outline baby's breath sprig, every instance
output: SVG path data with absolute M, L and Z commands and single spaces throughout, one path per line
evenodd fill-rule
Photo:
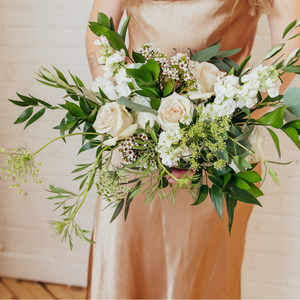
M 27 176 L 29 175 L 32 177 L 36 184 L 41 184 L 42 180 L 39 179 L 37 175 L 40 171 L 39 167 L 41 166 L 41 162 L 37 163 L 35 160 L 35 153 L 31 153 L 28 149 L 24 147 L 20 147 L 11 149 L 6 149 L 3 147 L 0 148 L 0 153 L 5 155 L 7 158 L 4 164 L 3 168 L 0 169 L 1 175 L 6 174 L 5 179 L 11 179 L 11 184 L 8 188 L 16 189 L 18 190 L 18 194 L 22 194 L 23 191 L 20 189 L 21 183 L 27 183 Z

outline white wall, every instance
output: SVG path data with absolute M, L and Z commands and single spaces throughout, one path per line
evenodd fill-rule
M 23 110 L 11 104 L 6 99 L 11 98 L 16 99 L 15 90 L 24 94 L 28 93 L 54 103 L 62 98 L 62 93 L 43 86 L 32 79 L 40 65 L 48 67 L 53 64 L 65 73 L 67 69 L 79 76 L 88 87 L 91 81 L 85 54 L 85 31 L 92 0 L 43 1 L 39 0 L 0 0 L 0 129 L 0 146 L 11 147 L 24 140 L 33 152 L 42 145 L 51 137 L 56 137 L 56 132 L 50 128 L 61 121 L 57 113 L 48 112 L 40 122 L 40 127 L 35 126 L 27 128 L 23 133 L 23 125 L 13 125 L 14 120 Z M 243 272 L 243 298 L 300 298 L 300 209 L 297 190 L 300 173 L 298 169 L 298 149 L 280 133 L 283 161 L 294 159 L 294 163 L 286 167 L 275 166 L 281 185 L 281 189 L 268 179 L 263 187 L 266 196 L 262 199 L 263 208 L 255 208 L 249 226 Z M 59 213 L 52 213 L 53 204 L 45 198 L 50 195 L 40 187 L 31 183 L 27 184 L 26 193 L 19 197 L 15 191 L 7 188 L 8 182 L 1 180 L 0 185 L 1 196 L 0 201 L 0 276 L 7 276 L 85 286 L 88 254 L 88 244 L 79 240 L 74 241 L 74 250 L 70 252 L 68 245 L 50 237 L 51 232 L 45 220 L 59 219 Z M 73 177 L 69 174 L 77 163 L 90 161 L 87 155 L 75 157 L 80 141 L 74 138 L 64 148 L 62 141 L 54 144 L 40 154 L 38 160 L 44 162 L 40 172 L 46 189 L 50 184 L 76 190 L 76 185 L 70 181 Z M 260 23 L 254 51 L 254 62 L 259 64 L 262 54 L 268 50 L 270 41 L 268 35 L 266 17 Z M 91 229 L 95 196 L 91 194 L 81 212 L 78 221 L 85 229 Z M 271 141 L 268 137 L 269 143 L 267 155 L 271 160 L 276 160 L 276 152 Z

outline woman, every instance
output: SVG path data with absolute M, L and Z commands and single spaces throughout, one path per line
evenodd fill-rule
M 239 202 L 236 209 L 232 235 L 228 236 L 226 216 L 222 223 L 209 199 L 196 208 L 190 206 L 191 200 L 187 192 L 181 190 L 173 207 L 168 199 L 164 202 L 157 197 L 150 205 L 144 205 L 143 196 L 138 196 L 132 203 L 129 216 L 125 223 L 121 217 L 109 224 L 112 212 L 109 208 L 101 212 L 101 199 L 96 206 L 93 240 L 97 243 L 91 247 L 88 296 L 94 298 L 240 298 L 241 267 L 243 256 L 246 226 L 253 206 Z M 154 1 L 128 0 L 124 2 L 120 0 L 94 0 L 91 18 L 95 22 L 98 10 L 113 18 L 117 26 L 122 16 L 124 5 L 132 16 L 129 29 L 130 52 L 148 41 L 155 44 L 170 57 L 175 54 L 174 47 L 179 52 L 186 53 L 189 46 L 194 54 L 222 37 L 222 50 L 243 47 L 242 51 L 233 58 L 240 63 L 251 51 L 258 21 L 262 12 L 268 13 L 273 45 L 279 43 L 284 29 L 291 21 L 300 17 L 300 0 L 209 0 Z M 95 37 L 89 30 L 87 36 L 87 51 L 93 79 L 102 74 L 102 68 L 97 64 L 98 48 L 93 44 Z M 285 47 L 285 53 L 289 53 L 300 45 L 299 39 L 295 39 Z M 282 93 L 294 77 L 288 73 L 283 80 Z M 182 177 L 182 172 L 173 170 L 176 177 Z

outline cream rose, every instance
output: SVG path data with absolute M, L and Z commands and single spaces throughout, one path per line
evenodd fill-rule
M 161 100 L 161 104 L 158 110 L 158 119 L 162 129 L 166 131 L 169 130 L 175 130 L 179 128 L 179 124 L 178 121 L 185 124 L 190 124 L 192 117 L 193 111 L 195 107 L 191 101 L 187 98 L 183 96 L 176 93 L 175 93 Z
M 110 102 L 112 103 L 107 103 L 99 109 L 96 119 L 93 125 L 95 131 L 102 134 L 107 133 L 115 137 L 119 136 L 119 135 L 131 125 L 133 124 L 133 118 L 131 114 L 127 111 L 125 107 L 115 102 Z
M 195 62 L 194 68 L 195 70 L 197 79 L 201 82 L 201 91 L 203 94 L 208 93 L 214 94 L 214 85 L 217 81 L 217 78 L 225 75 L 225 73 L 220 71 L 216 66 L 210 63 L 204 62 L 201 63 Z
M 134 112 L 133 115 L 134 119 L 134 123 L 136 123 L 138 128 L 139 128 L 146 129 L 147 132 L 149 131 L 150 133 L 150 129 L 148 127 L 147 129 L 145 128 L 145 124 L 149 121 L 149 124 L 150 128 L 153 128 L 155 124 L 156 121 L 159 125 L 159 123 L 158 119 L 154 114 L 145 112 Z

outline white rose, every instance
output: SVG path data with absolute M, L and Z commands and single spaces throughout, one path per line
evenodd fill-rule
M 118 94 L 115 89 L 114 83 L 112 81 L 101 76 L 97 77 L 92 85 L 91 89 L 95 92 L 99 92 L 99 86 L 102 90 L 110 100 L 115 100 L 119 98 Z
M 159 124 L 158 118 L 154 114 L 145 112 L 133 112 L 134 122 L 137 126 L 139 128 L 146 129 L 145 126 L 145 125 L 148 121 L 150 122 L 149 124 L 150 128 L 153 128 L 155 123 L 155 121 Z
M 262 127 L 256 126 L 248 137 L 249 138 L 247 138 L 251 145 L 251 151 L 253 151 L 258 157 L 263 158 L 264 154 L 265 154 L 266 144 L 266 139 L 264 135 L 264 132 Z M 245 159 L 249 162 L 257 162 L 259 161 L 256 157 L 252 155 L 248 155 Z
M 158 119 L 162 129 L 166 131 L 170 129 L 175 130 L 179 128 L 179 124 L 178 121 L 185 124 L 190 124 L 194 108 L 195 108 L 192 102 L 187 98 L 183 96 L 176 93 L 173 94 L 165 98 L 161 98 L 161 104 L 158 110 Z
M 93 126 L 96 132 L 104 134 L 107 133 L 115 137 L 119 136 L 119 135 L 131 125 L 133 124 L 133 120 L 132 115 L 128 112 L 124 106 L 122 106 L 115 102 L 110 102 L 112 103 L 107 103 L 99 109 L 96 119 Z
M 214 93 L 214 85 L 217 81 L 217 77 L 221 77 L 226 74 L 222 72 L 216 67 L 216 66 L 210 63 L 204 62 L 201 63 L 195 62 L 194 69 L 195 69 L 197 80 L 198 78 L 201 83 L 201 92 L 204 93 Z

